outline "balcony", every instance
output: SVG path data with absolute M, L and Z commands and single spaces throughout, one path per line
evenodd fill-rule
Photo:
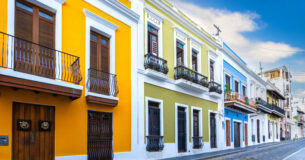
M 41 45 L 1 32 L 0 33 L 0 49 L 1 53 L 0 58 L 0 85 L 16 88 L 32 90 L 31 91 L 49 93 L 55 95 L 61 95 L 70 97 L 75 99 L 80 97 L 82 88 L 79 84 L 82 79 L 80 68 L 80 58 L 76 56 Z
M 207 92 L 209 89 L 208 90 L 209 85 L 208 78 L 205 76 L 184 66 L 177 66 L 179 67 L 175 67 L 175 75 L 174 77 L 176 81 L 175 83 L 180 86 L 191 90 L 203 92 Z
M 209 82 L 209 91 L 211 96 L 217 98 L 221 98 L 222 91 L 221 86 L 221 85 L 213 81 Z
M 88 102 L 110 106 L 116 106 L 118 103 L 118 98 L 116 97 L 119 91 L 118 88 L 116 75 L 90 68 L 89 70 L 88 68 L 88 73 L 87 88 L 88 92 L 86 97 Z
M 258 107 L 258 109 L 266 113 L 272 113 L 273 108 L 271 104 L 267 103 L 267 102 L 260 98 L 256 98 L 256 104 Z
M 147 140 L 147 143 L 146 150 L 151 152 L 162 151 L 164 147 L 163 140 L 163 136 L 146 136 Z
M 251 100 L 247 97 L 240 94 L 236 92 L 227 92 L 226 94 L 225 92 L 225 97 L 224 102 L 226 107 L 230 108 L 246 113 L 255 113 L 258 107 L 256 106 L 255 102 Z
M 285 115 L 285 111 L 281 108 L 274 104 L 273 103 L 272 108 L 273 106 L 272 113 L 280 117 L 284 117 Z
M 159 57 L 155 56 L 151 54 L 146 54 L 145 56 L 145 60 L 144 67 L 146 71 L 145 72 L 147 75 L 153 78 L 164 80 L 168 78 L 167 75 L 168 72 L 167 61 Z
M 193 139 L 193 147 L 194 149 L 198 149 L 202 148 L 203 144 L 202 143 L 202 137 L 195 136 L 197 137 L 192 137 Z

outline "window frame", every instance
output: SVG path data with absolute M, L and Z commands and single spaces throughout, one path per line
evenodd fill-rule
M 160 136 L 163 136 L 164 134 L 163 116 L 163 100 L 155 98 L 149 97 L 145 97 L 145 122 L 146 120 L 145 125 L 146 123 L 145 134 L 147 136 L 149 136 L 149 102 L 159 103 L 159 106 L 158 106 L 160 110 Z
M 240 92 L 239 89 L 240 89 L 239 86 L 240 84 L 238 80 L 234 80 L 234 92 L 239 93 Z M 237 88 L 237 92 L 236 90 Z M 239 85 L 236 85 L 237 84 Z
M 157 28 L 150 24 L 148 24 L 147 27 L 147 53 L 150 54 L 154 55 L 155 56 L 159 57 L 159 30 Z M 157 50 L 156 55 L 153 54 L 152 51 L 153 46 L 152 41 L 152 36 L 155 36 L 157 40 L 156 39 L 157 45 Z M 153 32 L 148 30 L 148 28 L 149 26 L 154 29 L 157 30 L 158 33 L 157 34 Z

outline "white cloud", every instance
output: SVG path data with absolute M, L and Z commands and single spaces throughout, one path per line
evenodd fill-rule
M 259 27 L 255 20 L 259 19 L 261 17 L 257 14 L 252 12 L 244 12 L 246 13 L 227 11 L 229 10 L 223 10 L 212 8 L 203 8 L 197 5 L 180 0 L 170 0 L 177 8 L 181 10 L 195 22 L 200 25 L 209 32 L 214 31 L 213 24 L 220 26 L 221 31 L 221 36 L 229 45 L 233 50 L 237 52 L 239 56 L 245 60 L 249 65 L 252 69 L 254 65 L 257 67 L 259 61 L 266 63 L 271 63 L 275 62 L 280 59 L 290 56 L 296 53 L 299 49 L 291 46 L 287 44 L 269 41 L 266 42 L 257 40 L 253 40 L 249 39 L 242 34 L 245 32 L 253 32 L 260 28 Z
M 296 82 L 305 83 L 305 74 L 294 74 L 292 80 Z M 304 94 L 305 96 L 305 91 Z

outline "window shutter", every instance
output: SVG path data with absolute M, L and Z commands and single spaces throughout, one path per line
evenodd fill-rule
M 40 16 L 39 19 L 39 44 L 46 46 L 50 48 L 54 48 L 54 22 L 45 18 Z M 52 15 L 48 15 L 48 16 L 53 17 Z M 40 11 L 39 13 L 45 13 Z
M 101 40 L 102 41 L 100 42 L 105 44 L 101 44 L 101 51 L 100 62 L 101 62 L 99 67 L 100 67 L 101 70 L 105 72 L 109 72 L 109 46 L 108 48 L 109 44 L 108 45 L 109 41 L 108 39 L 104 39 L 102 36 Z
M 33 40 L 33 13 L 33 9 L 31 10 L 25 11 L 24 9 L 18 8 L 18 4 L 16 7 L 15 14 L 15 36 L 21 38 L 31 41 Z M 28 6 L 26 6 L 30 8 L 32 7 Z
M 98 69 L 97 66 L 97 42 L 92 40 L 90 42 L 90 68 L 97 69 Z

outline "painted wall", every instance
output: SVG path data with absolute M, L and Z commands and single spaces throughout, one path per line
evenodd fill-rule
M 114 152 L 127 152 L 131 151 L 131 67 L 131 31 L 130 27 L 102 11 L 94 7 L 82 0 L 66 0 L 62 7 L 62 51 L 75 55 L 80 57 L 80 61 L 81 71 L 83 79 L 80 84 L 84 87 L 81 98 L 73 101 L 67 97 L 57 96 L 41 93 L 37 94 L 31 91 L 23 90 L 16 90 L 6 87 L 0 87 L 0 127 L 0 135 L 9 135 L 9 146 L 5 147 L 0 147 L 0 151 L 1 159 L 6 160 L 11 159 L 12 137 L 12 101 L 31 103 L 44 104 L 56 106 L 56 133 L 55 148 L 56 156 L 87 155 L 87 110 L 93 110 L 113 113 L 113 146 Z M 120 93 L 118 94 L 119 102 L 116 107 L 109 107 L 101 105 L 91 104 L 87 103 L 85 97 L 85 43 L 85 16 L 83 10 L 84 8 L 111 22 L 118 26 L 118 28 L 115 34 L 116 38 L 115 43 L 115 73 L 117 76 Z M 7 24 L 6 20 L 7 14 L 7 0 L 0 0 L 0 30 L 5 32 Z M 130 2 L 127 0 L 119 0 L 124 4 L 130 7 Z
M 216 111 L 217 109 L 217 103 L 212 102 L 181 93 L 174 91 L 155 86 L 147 83 L 145 83 L 144 88 L 144 93 L 145 97 L 149 97 L 163 100 L 163 115 L 164 121 L 163 119 L 164 125 L 164 143 L 175 143 L 175 130 L 176 132 L 175 125 L 175 103 L 179 103 L 183 104 L 188 105 L 189 121 L 189 127 L 188 134 L 191 135 L 191 106 L 202 108 L 202 117 L 203 141 L 208 143 L 209 139 L 209 125 L 208 112 L 209 110 Z M 189 136 L 189 141 L 191 141 L 191 136 Z M 146 133 L 143 134 L 146 135 Z M 146 106 L 145 104 L 144 107 Z
M 247 77 L 234 67 L 228 62 L 225 60 L 223 60 L 223 67 L 224 71 L 223 80 L 223 84 L 225 84 L 226 84 L 225 79 L 225 77 L 226 73 L 230 75 L 231 77 L 231 88 L 233 92 L 235 89 L 235 80 L 238 80 L 239 84 L 239 93 L 242 93 L 242 85 L 245 85 L 246 89 L 246 96 L 247 94 Z M 225 85 L 223 87 L 225 91 Z
M 231 142 L 235 141 L 234 140 L 234 136 L 233 132 L 234 128 L 234 121 L 232 120 L 236 120 L 241 121 L 242 135 L 243 142 L 245 140 L 244 133 L 244 123 L 247 122 L 248 122 L 248 115 L 246 114 L 241 113 L 225 108 L 225 118 L 229 118 L 230 119 L 231 137 L 230 135 L 231 139 Z M 248 132 L 248 136 L 249 138 L 249 134 Z M 248 127 L 249 129 L 249 124 Z

